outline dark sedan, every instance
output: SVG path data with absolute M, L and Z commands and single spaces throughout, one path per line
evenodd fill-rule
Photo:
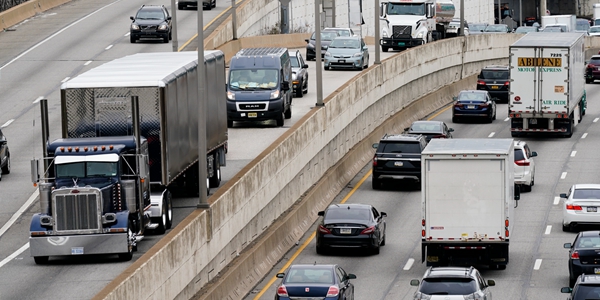
M 357 277 L 353 274 L 348 274 L 340 267 L 334 264 L 320 265 L 316 264 L 312 265 L 299 265 L 291 265 L 284 273 L 278 273 L 277 277 L 283 279 L 277 289 L 275 300 L 306 299 L 354 300 L 354 286 L 349 280 Z
M 490 95 L 487 91 L 477 90 L 464 90 L 459 93 L 458 97 L 453 97 L 454 101 L 452 115 L 452 122 L 456 123 L 468 118 L 484 118 L 489 123 L 496 119 L 496 103 L 491 99 Z
M 1 129 L 0 130 L 0 181 L 1 179 L 3 174 L 9 174 L 11 169 L 10 160 L 10 153 L 7 142 L 6 136 L 4 136 Z
M 600 79 L 600 55 L 593 55 L 587 65 L 586 70 L 586 83 L 593 83 L 595 80 Z
M 384 219 L 387 215 L 385 212 L 380 212 L 371 205 L 363 204 L 335 204 L 329 206 L 325 211 L 321 211 L 317 214 L 322 217 L 316 231 L 316 250 L 318 254 L 323 254 L 332 248 L 361 248 L 370 250 L 375 254 L 379 254 L 381 246 L 385 245 L 385 237 L 386 223 Z
M 321 33 L 321 59 L 323 59 L 326 51 L 329 45 L 330 45 L 334 38 L 340 36 L 338 32 L 332 30 L 328 31 L 324 29 Z M 316 35 L 314 31 L 310 38 L 311 39 L 305 39 L 306 43 L 307 43 L 306 48 L 306 60 L 310 61 L 311 60 L 315 59 L 316 55 L 315 44 L 316 46 Z
M 452 138 L 453 128 L 449 128 L 444 122 L 440 121 L 414 121 L 409 128 L 405 128 L 405 133 L 410 134 L 420 134 L 425 136 L 427 143 L 433 138 Z
M 582 231 L 577 234 L 573 243 L 565 243 L 563 247 L 569 249 L 569 259 L 568 263 L 569 271 L 569 286 L 573 287 L 579 275 L 584 274 L 600 274 L 600 265 L 598 264 L 600 261 L 600 231 Z

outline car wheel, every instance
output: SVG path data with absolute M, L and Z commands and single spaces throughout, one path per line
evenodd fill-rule
M 576 282 L 576 279 L 578 278 L 574 278 L 570 276 L 569 279 L 569 287 L 573 288 Z
M 452 122 L 454 123 L 458 123 L 459 122 L 459 118 L 454 116 L 452 118 Z
M 178 4 L 178 9 L 180 10 L 182 10 L 186 7 L 184 5 L 180 4 Z
M 216 8 L 216 1 L 214 1 L 212 5 L 213 8 Z
M 324 66 L 324 70 L 329 70 L 330 68 L 328 66 Z
M 291 102 L 288 108 L 285 112 L 284 115 L 285 119 L 290 119 L 292 116 L 292 107 Z
M 531 190 L 531 185 L 523 184 L 525 185 L 521 185 L 521 190 L 524 192 L 531 192 L 532 188 Z
M 277 127 L 281 127 L 284 126 L 284 116 L 285 112 L 281 112 L 277 118 L 276 119 L 276 125 Z
M 296 97 L 303 97 L 303 88 L 304 82 L 300 82 L 298 89 L 296 91 Z
M 0 173 L 5 174 L 10 174 L 11 169 L 10 154 L 11 153 L 8 153 L 6 163 L 4 167 L 3 166 Z
M 594 81 L 590 79 L 586 79 L 586 84 L 589 84 L 593 82 Z
M 172 33 L 170 30 L 169 35 L 169 40 L 172 40 Z
M 169 43 L 169 36 L 167 33 L 167 35 L 163 37 L 163 43 Z
M 386 242 L 386 236 L 384 232 L 383 238 L 381 242 L 380 246 L 385 246 Z
M 380 245 L 378 245 L 372 248 L 372 253 L 376 255 L 380 254 Z
M 380 190 L 381 188 L 381 180 L 373 176 L 372 179 L 372 188 L 375 190 Z
M 136 39 L 134 36 L 130 35 L 130 43 L 136 43 L 137 40 Z
M 389 48 L 390 47 L 386 47 L 382 46 L 381 48 L 382 52 L 388 52 Z
M 227 126 L 228 128 L 232 128 L 233 126 L 233 121 L 231 120 L 227 120 Z
M 303 90 L 303 93 L 306 94 L 308 93 L 308 76 L 305 81 L 305 86 Z
M 562 224 L 562 231 L 565 232 L 570 232 L 570 227 L 571 226 L 567 225 Z
M 494 108 L 493 119 L 491 120 L 496 120 L 496 116 L 497 114 L 495 109 Z

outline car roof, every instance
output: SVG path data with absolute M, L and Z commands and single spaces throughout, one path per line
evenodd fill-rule
M 488 92 L 484 90 L 463 90 L 459 92 L 459 94 L 466 93 L 474 93 L 487 94 Z
M 294 268 L 313 269 L 322 268 L 326 267 L 333 268 L 337 265 L 334 264 L 294 264 L 290 266 L 290 269 Z
M 361 209 L 370 209 L 372 206 L 368 204 L 333 204 L 328 207 L 328 209 L 346 209 L 350 208 Z
M 474 267 L 431 267 L 426 273 L 425 278 L 442 278 L 449 277 L 470 278 L 474 277 L 470 274 L 474 271 Z
M 600 275 L 592 274 L 582 274 L 579 283 L 581 285 L 592 284 L 596 284 L 600 283 Z
M 508 66 L 500 65 L 490 65 L 485 67 L 481 70 L 509 70 L 509 68 Z
M 391 135 L 386 134 L 381 138 L 380 142 L 399 141 L 417 141 L 420 139 L 424 138 L 422 135 L 418 134 L 389 134 Z
M 600 189 L 600 184 L 577 184 L 573 185 L 574 190 L 575 189 Z
M 514 143 L 515 148 L 523 148 L 526 143 L 525 141 L 517 140 L 515 140 Z
M 600 55 L 592 55 L 591 58 L 598 59 L 600 59 Z
M 412 123 L 412 125 L 419 124 L 439 124 L 443 123 L 442 121 L 430 120 L 418 120 L 420 121 L 416 121 Z
M 592 236 L 598 236 L 600 235 L 600 231 L 598 230 L 594 230 L 592 231 L 581 231 L 579 236 L 589 237 Z
M 288 48 L 288 52 L 290 56 L 296 56 L 301 55 L 299 50 L 289 50 Z
M 358 40 L 361 38 L 357 36 L 339 36 L 334 39 L 336 40 Z

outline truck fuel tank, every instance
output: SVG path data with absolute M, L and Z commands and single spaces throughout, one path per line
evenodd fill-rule
M 439 2 L 436 2 L 436 21 L 439 23 L 447 23 L 451 22 L 455 15 L 456 9 L 455 5 L 450 1 L 443 1 Z

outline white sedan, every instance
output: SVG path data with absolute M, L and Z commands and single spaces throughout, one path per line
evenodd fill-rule
M 563 219 L 562 223 L 563 231 L 572 231 L 576 225 L 600 225 L 600 184 L 576 184 L 572 186 L 567 194 L 560 194 L 560 197 L 565 199 L 563 209 Z

